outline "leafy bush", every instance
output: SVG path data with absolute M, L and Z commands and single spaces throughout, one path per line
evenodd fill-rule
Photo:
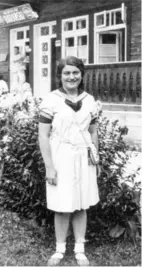
M 100 201 L 97 207 L 96 207 L 99 219 L 101 219 L 102 223 L 107 229 L 109 234 L 112 238 L 116 238 L 122 235 L 125 237 L 131 237 L 135 241 L 136 237 L 140 235 L 140 222 L 141 224 L 140 215 L 140 187 L 141 183 L 136 181 L 135 178 L 139 171 L 139 167 L 135 172 L 127 175 L 125 173 L 125 168 L 131 154 L 127 145 L 123 140 L 123 136 L 127 134 L 128 130 L 127 127 L 120 127 L 117 120 L 111 123 L 109 121 L 107 118 L 101 117 L 100 120 L 99 134 L 100 146 L 100 157 L 101 175 L 98 181 L 100 192 Z
M 43 218 L 49 218 L 52 213 L 46 210 L 45 185 L 45 170 L 38 143 L 38 118 L 39 112 L 38 108 L 40 101 L 31 97 L 27 97 L 21 100 L 19 94 L 10 94 L 8 93 L 1 96 L 0 101 L 0 157 L 1 169 L 3 169 L 3 175 L 1 175 L 0 188 L 0 204 L 6 208 L 15 211 L 24 216 L 35 218 L 41 222 Z M 95 216 L 107 229 L 110 236 L 114 238 L 122 235 L 130 236 L 134 239 L 140 232 L 140 205 L 139 201 L 140 193 L 140 184 L 135 182 L 135 173 L 128 176 L 124 175 L 124 169 L 129 159 L 128 148 L 126 144 L 123 140 L 123 136 L 127 134 L 128 129 L 125 127 L 120 127 L 118 121 L 110 122 L 100 114 L 99 125 L 100 157 L 101 175 L 98 180 L 100 192 L 100 202 L 95 208 Z M 94 216 L 93 209 L 91 214 Z M 127 181 L 131 182 L 131 186 Z
M 33 217 L 37 217 L 39 219 L 46 216 L 45 184 L 45 170 L 38 143 L 38 115 L 39 113 L 38 108 L 40 100 L 29 98 L 20 102 L 16 100 L 17 95 L 11 94 L 7 94 L 2 97 L 0 112 L 0 138 L 1 160 L 1 164 L 3 161 L 3 176 L 1 177 L 0 190 L 1 200 L 0 204 L 7 208 L 17 212 L 24 216 Z

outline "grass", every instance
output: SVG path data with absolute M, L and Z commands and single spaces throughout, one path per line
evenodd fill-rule
M 0 266 L 47 266 L 47 261 L 50 255 L 54 252 L 55 246 L 53 223 L 52 221 L 50 226 L 44 226 L 40 227 L 32 220 L 20 219 L 16 213 L 14 213 L 0 209 Z M 139 240 L 135 246 L 129 242 L 125 242 L 121 240 L 115 241 L 117 240 L 110 241 L 105 234 L 98 233 L 97 229 L 95 231 L 88 229 L 87 234 L 86 253 L 90 261 L 90 265 L 95 266 L 141 266 L 141 248 Z M 75 266 L 76 262 L 74 258 L 73 251 L 74 240 L 73 240 L 72 233 L 68 238 L 67 251 L 65 257 L 62 261 L 60 265 L 65 266 Z

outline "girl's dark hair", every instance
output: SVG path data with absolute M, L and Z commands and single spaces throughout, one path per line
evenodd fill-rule
M 83 88 L 83 84 L 84 70 L 84 64 L 82 60 L 73 56 L 69 56 L 65 58 L 60 60 L 60 61 L 57 67 L 57 77 L 59 81 L 59 87 L 63 86 L 62 85 L 61 78 L 62 71 L 65 66 L 68 65 L 74 66 L 78 68 L 81 72 L 82 79 L 80 84 L 79 87 L 80 88 L 84 89 Z

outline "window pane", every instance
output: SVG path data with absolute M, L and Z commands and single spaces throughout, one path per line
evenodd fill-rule
M 119 11 L 117 12 L 116 13 L 116 24 L 118 24 L 123 23 L 121 19 L 121 12 Z
M 104 14 L 100 14 L 102 15 L 97 15 L 96 20 L 96 26 L 99 26 L 104 25 Z
M 23 31 L 19 31 L 18 33 L 17 31 L 17 40 L 24 39 L 24 32 Z
M 26 38 L 29 38 L 29 30 L 27 30 L 26 33 Z
M 111 13 L 111 25 L 114 25 L 114 13 Z
M 71 38 L 66 38 L 65 45 L 67 47 L 73 47 L 74 45 L 74 37 L 69 37 Z
M 52 25 L 52 34 L 56 34 L 56 25 Z
M 116 35 L 114 34 L 103 34 L 102 37 L 102 44 L 116 44 Z
M 42 75 L 43 77 L 47 77 L 48 75 L 48 69 L 46 68 L 42 68 Z
M 76 24 L 76 28 L 78 29 L 82 29 L 86 28 L 86 19 L 81 19 L 77 21 Z
M 73 22 L 65 22 L 64 25 L 64 31 L 69 31 L 73 30 Z
M 78 39 L 77 44 L 78 46 L 82 46 L 87 45 L 87 36 L 79 36 Z
M 86 62 L 87 60 L 87 46 L 80 46 L 82 47 L 78 47 L 77 56 L 79 58 L 83 60 L 83 62 Z
M 42 58 L 42 64 L 48 64 L 48 56 L 47 55 L 43 55 Z
M 77 56 L 77 50 L 73 47 L 66 47 L 65 52 L 65 56 Z
M 42 43 L 42 51 L 45 51 L 43 52 L 48 51 L 48 43 Z
M 109 26 L 110 22 L 109 24 L 109 20 L 110 14 L 108 12 L 106 15 L 106 26 Z
M 48 35 L 49 35 L 49 27 L 47 26 L 45 27 L 41 27 L 41 36 Z

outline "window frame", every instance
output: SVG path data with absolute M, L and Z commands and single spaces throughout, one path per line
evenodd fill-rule
M 82 15 L 84 16 L 70 17 L 72 18 L 63 19 L 62 22 L 62 49 L 61 54 L 62 52 L 62 57 L 65 57 L 65 48 L 66 48 L 65 44 L 66 38 L 70 38 L 73 37 L 74 39 L 74 47 L 73 45 L 77 55 L 77 48 L 79 47 L 77 43 L 78 37 L 83 36 L 87 36 L 87 56 L 85 65 L 88 64 L 89 56 L 89 15 Z M 77 28 L 77 22 L 78 20 L 82 20 L 85 19 L 86 21 L 86 28 L 78 29 Z M 64 26 L 66 22 L 72 22 L 73 24 L 73 30 L 66 31 L 64 30 Z
M 103 33 L 103 32 L 105 33 L 113 31 L 115 32 L 120 30 L 124 29 L 125 37 L 125 42 L 124 53 L 125 57 L 124 58 L 124 62 L 128 61 L 127 60 L 127 32 L 126 17 L 126 13 L 127 9 L 125 5 L 122 3 L 121 7 L 119 8 L 109 10 L 101 11 L 103 12 L 94 13 L 94 64 L 108 64 L 106 63 L 99 63 L 98 57 L 99 51 L 99 34 Z M 96 26 L 96 19 L 98 14 L 101 14 L 106 11 L 106 17 L 108 13 L 111 14 L 112 14 L 114 11 L 116 15 L 116 12 L 121 11 L 121 16 L 123 16 L 123 23 L 117 24 L 111 25 L 113 24 L 106 26 L 100 26 L 102 27 Z M 116 62 L 114 63 L 117 63 L 122 62 L 120 61 Z M 111 16 L 110 14 L 109 21 L 110 21 Z M 104 24 L 106 25 L 106 23 Z

